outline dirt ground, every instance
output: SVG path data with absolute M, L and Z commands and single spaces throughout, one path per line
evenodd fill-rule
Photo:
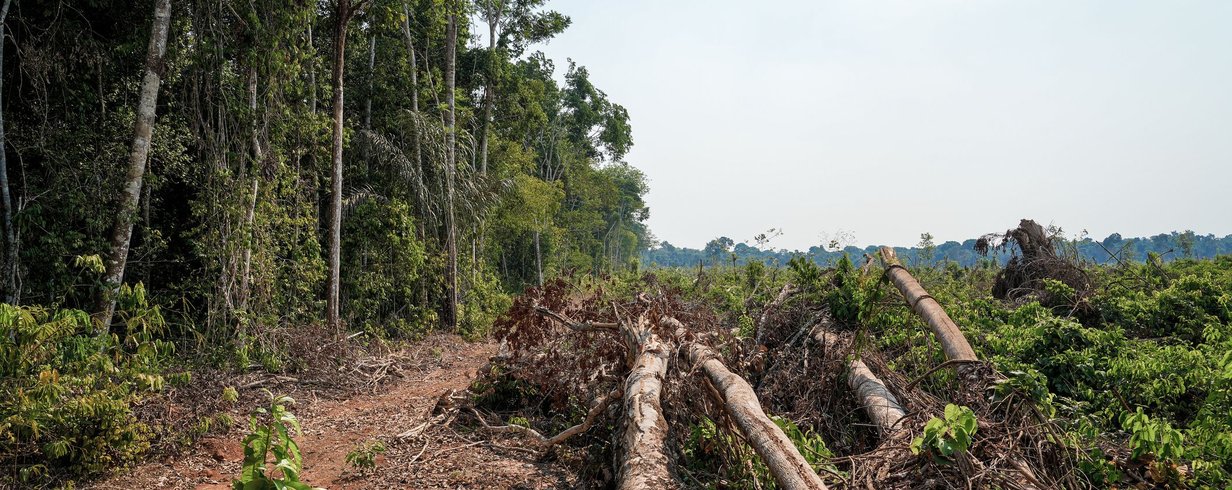
M 560 462 L 542 462 L 529 443 L 515 434 L 504 435 L 481 432 L 438 420 L 425 426 L 439 400 L 466 389 L 478 371 L 498 349 L 495 343 L 468 343 L 455 336 L 438 335 L 387 356 L 385 362 L 394 367 L 384 381 L 345 393 L 326 395 L 309 382 L 278 385 L 279 392 L 291 393 L 297 402 L 292 409 L 301 422 L 304 433 L 296 439 L 304 455 L 302 479 L 313 486 L 335 489 L 399 488 L 554 489 L 577 488 L 577 476 Z M 165 488 L 186 489 L 228 489 L 240 469 L 243 456 L 242 439 L 247 428 L 247 411 L 236 406 L 230 414 L 238 421 L 227 433 L 202 437 L 177 455 L 160 457 L 85 487 L 99 489 Z M 362 472 L 345 463 L 346 456 L 360 443 L 380 439 L 389 449 L 376 457 L 377 467 Z M 410 436 L 405 433 L 421 426 L 422 430 Z

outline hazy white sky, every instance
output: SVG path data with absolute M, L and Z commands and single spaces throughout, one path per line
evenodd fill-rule
M 678 246 L 698 247 L 721 234 L 742 242 L 773 226 L 785 230 L 771 245 L 777 248 L 808 248 L 841 229 L 855 236 L 855 244 L 913 245 L 926 230 L 944 242 L 1011 228 L 1024 216 L 1102 238 L 1113 231 L 1132 236 L 1187 229 L 1223 236 L 1232 229 L 1232 1 L 815 0 L 760 2 L 721 0 L 552 0 L 549 7 L 573 17 L 572 28 L 543 48 L 562 70 L 568 57 L 589 68 L 592 81 L 631 113 L 635 145 L 627 159 L 650 177 L 650 226 L 655 235 Z

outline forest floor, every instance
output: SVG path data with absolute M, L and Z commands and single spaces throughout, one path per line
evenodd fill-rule
M 332 489 L 393 488 L 473 488 L 528 489 L 575 488 L 578 480 L 574 472 L 561 462 L 540 462 L 537 452 L 521 447 L 519 436 L 482 433 L 432 419 L 437 403 L 449 403 L 451 396 L 464 391 L 498 348 L 495 343 L 469 343 L 454 335 L 436 335 L 400 350 L 352 361 L 352 369 L 337 369 L 352 378 L 368 379 L 341 389 L 327 378 L 270 376 L 249 381 L 238 379 L 200 383 L 241 387 L 241 400 L 227 411 L 237 421 L 228 431 L 203 436 L 188 444 L 155 444 L 176 449 L 155 452 L 151 460 L 86 487 L 100 489 L 160 488 L 195 489 L 230 489 L 232 479 L 239 474 L 243 457 L 242 439 L 248 429 L 247 413 L 265 399 L 243 391 L 260 392 L 257 386 L 293 396 L 297 402 L 291 409 L 301 421 L 303 433 L 296 439 L 303 453 L 303 481 L 314 486 Z M 380 439 L 388 450 L 376 457 L 376 467 L 366 471 L 356 470 L 345 459 L 359 444 Z M 178 397 L 160 407 L 170 413 L 196 413 L 192 404 L 205 401 L 199 395 Z M 364 371 L 360 366 L 379 366 L 379 377 Z

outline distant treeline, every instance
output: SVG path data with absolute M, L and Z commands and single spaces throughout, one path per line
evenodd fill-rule
M 1081 257 L 1085 261 L 1097 264 L 1113 263 L 1117 261 L 1143 261 L 1152 253 L 1159 255 L 1162 260 L 1169 261 L 1181 258 L 1208 258 L 1232 253 L 1232 236 L 1198 235 L 1191 231 L 1173 232 L 1143 238 L 1124 238 L 1117 232 L 1099 241 L 1090 238 L 1070 239 L 1056 239 L 1058 251 Z M 784 264 L 793 257 L 805 256 L 822 265 L 829 265 L 844 254 L 858 260 L 864 253 L 875 254 L 880 246 L 868 246 L 864 248 L 849 246 L 839 249 L 814 246 L 805 251 L 763 249 L 743 243 L 735 243 L 731 238 L 721 237 L 709 242 L 704 249 L 680 248 L 665 241 L 641 253 L 641 264 L 651 267 L 695 267 L 700 263 L 711 265 L 726 263 L 742 264 L 756 260 L 772 264 Z M 949 241 L 936 245 L 931 244 L 931 237 L 922 237 L 921 243 L 914 247 L 895 247 L 898 257 L 913 265 L 954 263 L 968 267 L 993 261 L 1003 264 L 1016 252 L 1014 244 L 992 250 L 985 257 L 975 251 L 976 237 L 962 242 Z

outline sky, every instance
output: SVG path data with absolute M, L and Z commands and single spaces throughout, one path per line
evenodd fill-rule
M 548 7 L 572 17 L 572 27 L 541 49 L 563 70 L 568 57 L 587 67 L 594 84 L 629 110 L 635 146 L 625 159 L 649 176 L 650 231 L 677 246 L 700 247 L 718 235 L 744 242 L 772 227 L 783 231 L 769 246 L 803 250 L 841 235 L 846 245 L 914 245 L 928 231 L 941 243 L 1013 228 L 1022 217 L 1060 226 L 1071 236 L 1086 229 L 1096 240 L 1116 231 L 1129 238 L 1185 229 L 1222 236 L 1232 233 L 1232 24 L 1232 1 L 1057 0 L 1053 1 L 865 0 L 742 1 L 726 0 L 550 0 Z

